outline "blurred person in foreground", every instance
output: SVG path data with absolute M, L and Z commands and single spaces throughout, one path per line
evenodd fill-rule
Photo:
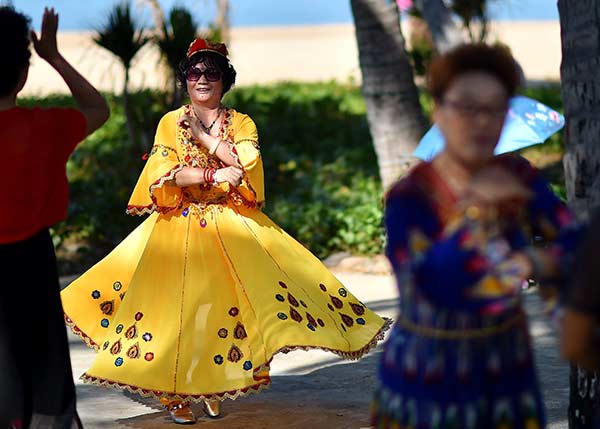
M 62 56 L 57 47 L 58 16 L 53 9 L 45 9 L 39 38 L 30 29 L 29 18 L 17 12 L 11 7 L 0 7 L 0 38 L 2 57 L 0 71 L 0 138 L 4 166 L 0 171 L 2 210 L 0 214 L 0 270 L 3 284 L 0 288 L 0 346 L 3 350 L 3 370 L 11 365 L 16 374 L 0 373 L 0 390 L 10 385 L 11 392 L 2 391 L 2 423 L 12 420 L 15 427 L 71 428 L 80 427 L 75 407 L 75 397 L 66 332 L 64 328 L 54 248 L 48 228 L 66 217 L 68 192 L 66 173 L 67 160 L 76 145 L 105 122 L 110 114 L 105 99 Z M 23 88 L 28 76 L 31 38 L 37 54 L 51 65 L 61 76 L 69 88 L 78 108 L 23 108 L 16 105 L 17 95 Z M 1 381 L 10 376 L 12 383 Z
M 577 250 L 571 283 L 562 320 L 561 345 L 561 352 L 564 358 L 573 362 L 589 371 L 600 371 L 600 264 L 598 260 L 598 248 L 600 248 L 600 211 L 592 219 L 586 230 L 585 236 Z
M 512 56 L 503 48 L 477 44 L 461 46 L 436 59 L 429 70 L 428 85 L 435 102 L 433 116 L 445 137 L 446 145 L 443 151 L 431 161 L 419 165 L 388 192 L 386 201 L 387 255 L 393 266 L 400 291 L 400 314 L 382 355 L 372 414 L 374 428 L 423 428 L 454 427 L 464 429 L 531 429 L 545 427 L 544 408 L 536 376 L 526 318 L 520 296 L 521 284 L 530 277 L 540 280 L 550 295 L 551 284 L 560 287 L 577 239 L 574 217 L 557 198 L 543 179 L 525 160 L 514 155 L 493 156 L 502 129 L 510 97 L 514 95 L 519 83 L 519 74 Z M 533 237 L 544 237 L 545 247 L 532 247 Z
M 576 386 L 576 391 L 571 391 L 571 401 L 569 405 L 569 422 L 580 427 L 600 428 L 600 417 L 597 412 L 598 374 L 600 370 L 600 264 L 598 260 L 598 250 L 600 246 L 600 212 L 597 211 L 590 221 L 580 245 L 577 250 L 570 287 L 567 293 L 566 305 L 561 322 L 561 332 L 560 341 L 562 357 L 577 365 L 571 372 L 571 386 Z
M 159 398 L 176 424 L 194 423 L 196 419 L 190 403 L 199 402 L 207 416 L 219 417 L 221 401 L 257 392 L 270 385 L 269 366 L 274 354 L 297 349 L 321 348 L 349 359 L 359 359 L 379 341 L 390 322 L 376 315 L 356 299 L 315 256 L 282 230 L 260 210 L 265 200 L 262 159 L 255 122 L 248 116 L 222 104 L 222 97 L 233 86 L 236 74 L 224 44 L 197 39 L 192 42 L 180 67 L 179 81 L 190 97 L 190 103 L 165 114 L 158 125 L 154 145 L 126 209 L 132 215 L 150 216 L 120 244 L 109 255 L 61 292 L 68 324 L 90 346 L 98 350 L 98 356 L 82 378 L 87 382 Z

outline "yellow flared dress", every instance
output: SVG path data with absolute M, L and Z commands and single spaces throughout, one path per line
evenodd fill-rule
M 247 115 L 226 108 L 221 135 L 232 144 L 232 155 L 238 158 L 245 172 L 243 183 L 235 189 L 224 183 L 217 187 L 207 185 L 178 188 L 171 181 L 184 166 L 219 168 L 220 161 L 194 142 L 188 131 L 177 125 L 177 118 L 190 110 L 188 105 L 165 115 L 158 126 L 155 143 L 128 205 L 128 214 L 151 215 L 107 256 L 65 289 L 61 295 L 67 323 L 89 346 L 99 350 L 92 366 L 82 377 L 86 382 L 128 390 L 142 395 L 194 401 L 230 398 L 257 391 L 269 384 L 269 363 L 276 353 L 296 349 L 321 348 L 351 359 L 359 358 L 381 340 L 389 322 L 370 311 L 347 290 L 312 254 L 269 219 L 259 208 L 264 200 L 263 170 L 255 124 Z

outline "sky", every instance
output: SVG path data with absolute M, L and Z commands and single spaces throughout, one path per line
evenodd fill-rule
M 277 26 L 319 24 L 352 23 L 350 0 L 230 0 L 231 9 L 231 22 L 234 27 L 263 26 Z M 14 7 L 32 18 L 34 28 L 39 28 L 41 14 L 45 5 L 54 6 L 60 16 L 60 30 L 91 30 L 101 25 L 102 19 L 110 8 L 121 0 L 11 0 Z M 500 20 L 558 20 L 556 0 L 490 0 L 491 15 Z M 166 12 L 174 5 L 183 5 L 193 12 L 200 25 L 207 25 L 214 17 L 214 0 L 159 0 Z M 150 22 L 147 8 L 140 7 L 142 0 L 131 0 L 139 17 L 146 22 Z

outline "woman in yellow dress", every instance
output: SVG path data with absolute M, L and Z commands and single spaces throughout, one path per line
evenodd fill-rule
M 235 71 L 228 60 L 226 46 L 197 38 L 190 46 L 179 77 L 192 102 L 164 116 L 158 126 L 154 145 L 129 202 L 128 214 L 150 216 L 105 258 L 61 292 L 66 322 L 87 344 L 99 351 L 90 369 L 82 377 L 84 381 L 159 398 L 177 423 L 195 422 L 188 403 L 201 401 L 208 416 L 218 417 L 220 401 L 259 391 L 270 383 L 269 364 L 275 354 L 296 349 L 320 348 L 350 359 L 358 359 L 380 341 L 390 322 L 367 309 L 306 249 L 265 216 L 260 209 L 264 202 L 263 169 L 255 124 L 249 116 L 222 106 L 221 99 L 235 81 Z

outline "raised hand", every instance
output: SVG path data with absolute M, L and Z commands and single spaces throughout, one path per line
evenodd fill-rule
M 34 47 L 38 55 L 45 60 L 51 63 L 60 57 L 57 45 L 57 32 L 59 19 L 58 15 L 53 8 L 45 8 L 44 11 L 41 29 L 41 34 L 39 38 L 33 30 L 31 34 Z
M 188 129 L 193 137 L 199 141 L 203 145 L 209 148 L 210 144 L 209 138 L 213 137 L 206 133 L 198 119 L 190 115 L 182 115 L 178 120 L 178 125 Z

